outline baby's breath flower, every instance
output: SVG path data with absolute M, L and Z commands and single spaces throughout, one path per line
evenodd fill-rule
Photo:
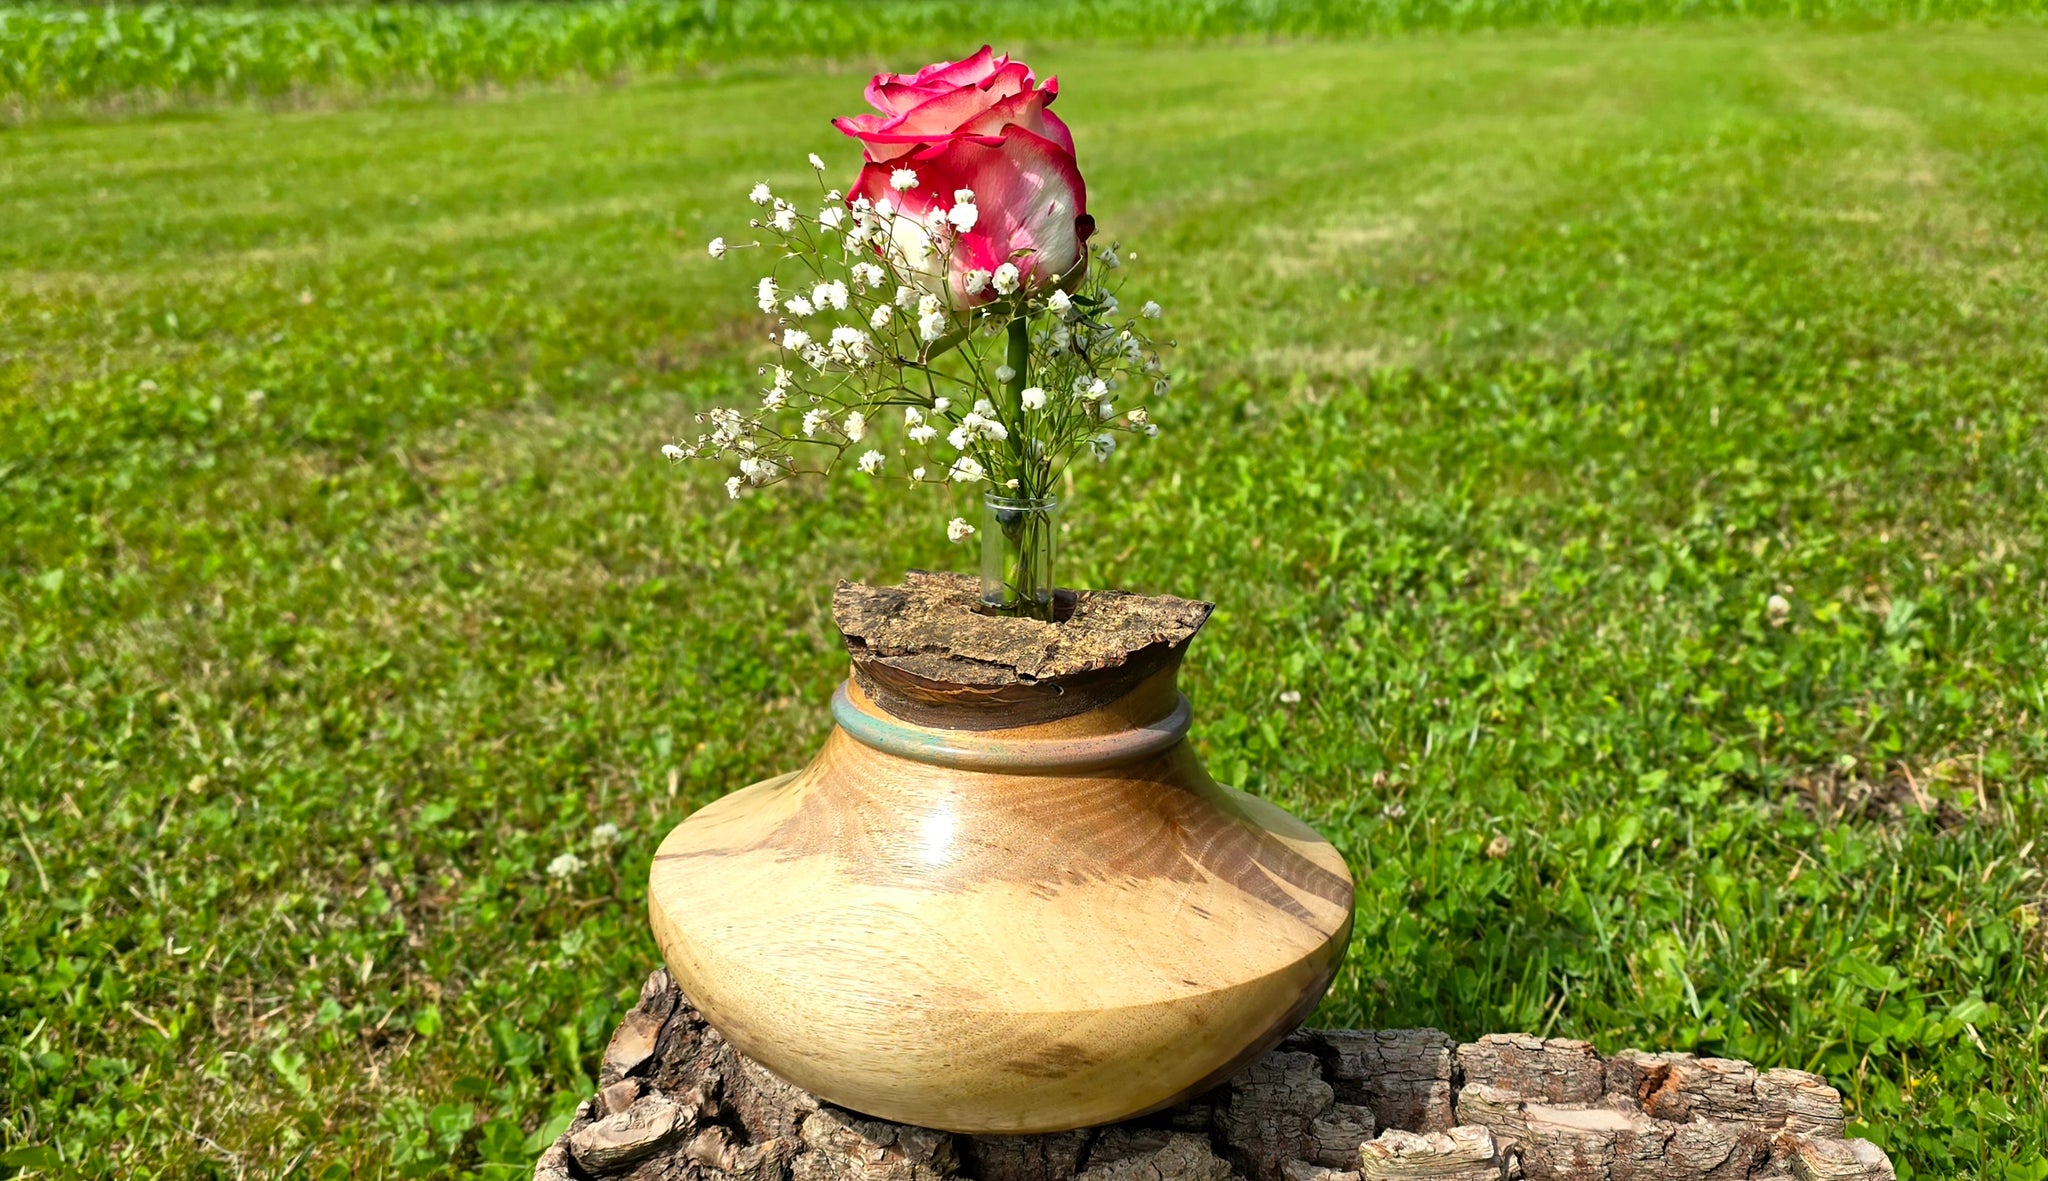
M 926 474 L 926 468 L 919 466 L 913 469 L 911 476 L 913 481 L 924 481 Z
M 1101 251 L 1098 256 L 1106 267 L 1113 269 L 1120 267 L 1121 261 L 1116 251 L 1114 243 Z
M 672 443 L 663 445 L 661 452 L 663 456 L 672 462 L 679 462 L 686 458 L 684 450 L 678 445 Z
M 997 366 L 993 373 L 997 382 L 1006 385 L 1016 377 L 1016 370 L 1005 363 Z
M 922 423 L 907 430 L 907 435 L 912 441 L 921 445 L 928 444 L 937 434 L 937 429 L 928 423 Z
M 878 304 L 870 314 L 869 319 L 870 326 L 877 331 L 885 329 L 891 321 L 893 309 L 887 304 Z
M 1126 417 L 1133 428 L 1142 429 L 1148 424 L 1149 419 L 1148 412 L 1142 408 L 1134 408 L 1128 412 Z
M 826 162 L 816 153 L 811 153 L 808 157 L 809 162 L 814 170 L 823 173 L 826 169 Z
M 968 456 L 962 455 L 955 460 L 948 474 L 949 478 L 956 482 L 971 483 L 985 479 L 985 470 L 980 463 Z
M 763 313 L 773 313 L 776 307 L 779 293 L 774 277 L 763 277 L 757 285 L 757 304 Z
M 986 289 L 991 278 L 991 271 L 978 269 L 968 271 L 962 281 L 963 289 L 968 296 L 976 296 Z
M 710 257 L 714 259 L 722 259 L 727 254 L 727 246 L 724 237 L 714 237 L 709 243 L 707 248 Z
M 978 208 L 972 204 L 957 204 L 944 215 L 954 229 L 961 233 L 966 233 L 972 230 L 978 222 Z
M 1148 300 L 1141 306 L 1141 315 L 1148 319 L 1159 319 L 1163 313 L 1162 306 L 1155 301 Z
M 865 416 L 859 411 L 852 411 L 846 417 L 843 424 L 843 433 L 850 442 L 858 442 L 864 437 L 866 426 Z
M 1042 410 L 1047 402 L 1046 392 L 1040 387 L 1026 387 L 1021 393 L 1020 397 L 1022 405 L 1026 410 L 1035 411 Z
M 727 479 L 725 486 L 729 498 L 735 500 L 739 499 L 742 482 L 741 477 L 735 476 Z
M 871 290 L 879 288 L 884 280 L 884 272 L 878 265 L 871 263 L 857 263 L 850 268 L 849 272 L 856 286 L 863 290 Z
M 796 295 L 785 301 L 783 306 L 788 313 L 799 318 L 807 317 L 813 314 L 814 308 L 810 300 L 801 295 Z
M 1161 377 L 1153 383 L 1153 392 L 1155 396 L 1163 397 L 1171 390 L 1171 382 L 1168 378 Z
M 793 209 L 785 206 L 776 210 L 769 223 L 776 231 L 786 234 L 791 232 L 795 228 L 797 217 Z
M 766 206 L 774 199 L 771 189 L 766 183 L 762 182 L 755 185 L 749 195 L 749 201 L 758 206 Z
M 785 330 L 782 337 L 782 348 L 791 351 L 800 351 L 812 344 L 812 338 L 809 333 L 800 329 L 791 328 Z
M 817 220 L 820 226 L 828 231 L 837 229 L 846 221 L 846 212 L 843 207 L 835 205 L 823 207 L 817 216 Z
M 1113 455 L 1117 446 L 1116 438 L 1107 431 L 1093 436 L 1089 442 L 1090 450 L 1098 462 L 1104 462 Z
M 1063 315 L 1067 313 L 1072 306 L 1072 300 L 1070 296 L 1065 290 L 1055 289 L 1047 300 L 1048 309 L 1056 314 Z
M 942 414 L 948 410 L 952 404 L 950 398 L 943 396 L 938 396 L 933 400 L 932 408 L 934 412 Z
M 1020 272 L 1014 263 L 1005 262 L 998 266 L 993 273 L 991 280 L 993 286 L 999 294 L 1007 295 L 1016 292 L 1020 283 Z
M 955 543 L 963 542 L 977 530 L 963 518 L 957 517 L 948 522 L 947 529 L 947 535 L 949 540 Z
M 975 202 L 975 194 L 972 189 L 962 188 L 954 191 L 953 198 L 956 205 L 971 204 Z
M 943 312 L 933 311 L 920 315 L 918 325 L 919 337 L 926 342 L 935 342 L 945 336 L 947 327 L 947 320 Z
M 830 413 L 822 409 L 814 408 L 805 412 L 801 426 L 802 432 L 806 438 L 815 437 L 818 431 L 830 421 Z
M 892 171 L 889 182 L 891 188 L 897 191 L 907 191 L 918 187 L 919 179 L 915 171 L 907 168 L 900 168 Z
M 881 470 L 885 458 L 882 452 L 872 449 L 863 453 L 858 460 L 858 468 L 862 473 L 870 475 L 876 474 Z
M 787 402 L 787 395 L 785 390 L 779 387 L 771 387 L 763 393 L 761 401 L 763 409 L 770 412 L 781 409 Z
M 919 306 L 920 302 L 920 294 L 915 288 L 900 284 L 896 289 L 892 302 L 896 306 L 906 311 Z
M 840 281 L 830 281 L 817 284 L 811 294 L 812 301 L 820 309 L 828 307 L 838 310 L 846 310 L 849 299 L 849 290 L 846 284 Z

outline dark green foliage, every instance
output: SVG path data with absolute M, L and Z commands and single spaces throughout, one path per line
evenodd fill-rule
M 1163 301 L 1187 370 L 1158 440 L 1077 475 L 1062 559 L 1072 580 L 1204 596 L 1223 605 L 1189 660 L 1197 739 L 1214 772 L 1300 811 L 1344 847 L 1361 881 L 1358 935 L 1322 1021 L 1574 1035 L 1820 1069 L 1911 1176 L 2043 1179 L 2048 972 L 2043 866 L 2048 810 L 2048 37 L 2032 30 L 1844 33 L 1712 27 L 1302 45 L 1050 52 L 1104 232 L 1122 238 L 1134 287 Z M 49 1176 L 516 1176 L 591 1081 L 597 1049 L 655 958 L 641 899 L 651 848 L 687 808 L 807 757 L 844 664 L 825 612 L 832 580 L 972 563 L 942 532 L 968 504 L 883 494 L 853 477 L 728 503 L 712 472 L 671 472 L 654 450 L 699 405 L 743 396 L 758 340 L 747 257 L 705 258 L 712 233 L 738 238 L 755 179 L 793 188 L 812 149 L 851 175 L 854 153 L 824 122 L 854 106 L 857 78 L 791 73 L 273 115 L 241 110 L 9 131 L 0 143 L 0 1160 Z M 566 850 L 590 863 L 566 882 L 544 872 Z
M 2039 21 L 2048 11 L 2045 0 L 594 0 L 588 3 L 406 3 L 252 7 L 163 4 L 93 7 L 44 4 L 0 5 L 0 106 L 18 114 L 112 101 L 143 105 L 213 98 L 302 96 L 310 92 L 438 89 L 452 91 L 576 77 L 610 79 L 629 72 L 668 72 L 724 63 L 771 63 L 798 57 L 861 61 L 882 54 L 959 55 L 984 40 L 1010 46 L 1111 39 L 1141 42 L 1249 38 L 1305 38 L 1447 30 L 1624 25 L 1687 19 L 1794 19 L 1882 24 L 1900 21 Z

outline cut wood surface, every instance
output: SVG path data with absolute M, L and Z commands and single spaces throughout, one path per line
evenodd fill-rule
M 1020 1136 L 958 1135 L 876 1120 L 823 1103 L 744 1057 L 708 1025 L 664 970 L 653 973 L 602 1057 L 599 1089 L 536 1166 L 536 1181 L 617 1178 L 633 1181 L 1255 1181 L 1739 1181 L 1890 1181 L 1895 1173 L 1885 1154 L 1867 1141 L 1844 1138 L 1840 1095 L 1817 1075 L 1692 1055 L 1627 1052 L 1603 1059 L 1587 1042 L 1496 1034 L 1462 1046 L 1437 1031 L 1300 1030 L 1272 1052 L 1198 1098 L 1140 1120 L 1095 1129 Z

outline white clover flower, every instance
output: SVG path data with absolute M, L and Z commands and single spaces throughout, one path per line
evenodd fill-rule
M 1064 315 L 1072 308 L 1072 298 L 1065 290 L 1055 289 L 1047 300 L 1047 308 L 1056 314 Z
M 968 272 L 963 279 L 963 291 L 970 296 L 976 296 L 986 289 L 992 275 L 988 270 L 975 269 Z
M 663 445 L 660 452 L 664 457 L 672 462 L 681 461 L 687 457 L 682 448 L 677 445 L 671 443 Z
M 889 183 L 891 188 L 900 192 L 918 188 L 919 179 L 914 169 L 900 168 L 892 171 Z
M 546 868 L 546 873 L 553 879 L 564 880 L 582 871 L 585 867 L 585 862 L 574 853 L 563 853 L 551 861 Z
M 763 313 L 774 313 L 779 295 L 777 284 L 772 276 L 762 278 L 757 285 L 757 304 Z
M 755 184 L 749 195 L 749 201 L 758 206 L 767 206 L 773 199 L 772 191 L 766 182 Z
M 1105 461 L 1113 455 L 1117 446 L 1116 438 L 1109 433 L 1105 432 L 1092 437 L 1089 441 L 1090 451 L 1099 463 Z
M 822 228 L 829 231 L 838 229 L 846 220 L 846 210 L 840 206 L 833 205 L 822 208 L 817 216 L 817 221 Z
M 869 315 L 870 326 L 877 331 L 885 329 L 891 321 L 893 313 L 891 306 L 887 304 L 878 304 Z
M 1159 319 L 1163 314 L 1163 309 L 1157 302 L 1148 300 L 1141 306 L 1141 315 L 1148 319 Z
M 824 160 L 816 153 L 810 153 L 808 157 L 809 162 L 815 170 L 822 173 L 826 170 L 826 165 Z
M 725 486 L 729 499 L 739 499 L 742 482 L 740 477 L 734 476 L 727 479 Z
M 620 837 L 620 830 L 616 824 L 607 822 L 598 825 L 591 831 L 590 842 L 594 848 L 603 849 L 617 843 Z
M 985 479 L 985 469 L 973 458 L 962 455 L 955 460 L 948 474 L 948 478 L 956 482 L 971 483 Z
M 957 232 L 964 233 L 971 231 L 978 222 L 978 208 L 972 204 L 957 204 L 945 215 L 947 220 Z
M 957 517 L 948 522 L 947 529 L 948 539 L 956 544 L 962 542 L 977 531 L 975 527 L 967 523 L 965 519 Z
M 858 467 L 861 472 L 868 475 L 875 475 L 881 470 L 885 458 L 882 452 L 872 449 L 863 453 L 858 460 Z
M 727 252 L 727 246 L 724 237 L 714 237 L 708 244 L 708 252 L 710 257 L 714 259 L 723 259 Z
M 927 342 L 935 342 L 946 335 L 947 319 L 943 313 L 935 311 L 920 315 L 918 326 L 919 337 Z
M 1021 393 L 1020 397 L 1023 407 L 1028 411 L 1035 411 L 1042 410 L 1047 403 L 1047 394 L 1042 388 L 1034 386 L 1025 388 Z
M 846 417 L 843 424 L 843 431 L 847 439 L 851 442 L 858 442 L 864 437 L 866 426 L 865 416 L 859 411 L 852 411 Z
M 1007 364 L 1000 364 L 994 371 L 994 376 L 998 383 L 1006 385 L 1016 377 L 1016 370 Z
M 813 314 L 814 308 L 810 300 L 801 295 L 796 295 L 785 301 L 783 306 L 788 313 L 799 318 L 807 317 Z
M 849 290 L 844 282 L 835 280 L 818 284 L 814 287 L 811 298 L 818 308 L 830 307 L 836 310 L 846 310 L 849 299 Z
M 812 338 L 809 333 L 800 329 L 791 328 L 784 331 L 781 342 L 783 349 L 795 352 L 807 348 L 812 342 Z
M 914 442 L 921 445 L 928 444 L 937 434 L 937 429 L 928 423 L 922 423 L 907 430 L 907 436 Z
M 1018 289 L 1021 279 L 1019 270 L 1013 263 L 1005 262 L 997 267 L 993 273 L 991 281 L 998 294 L 1008 295 L 1013 293 Z

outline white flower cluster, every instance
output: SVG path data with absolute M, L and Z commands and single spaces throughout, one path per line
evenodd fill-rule
M 764 380 L 755 406 L 713 408 L 697 416 L 703 431 L 661 447 L 669 460 L 712 460 L 734 465 L 725 485 L 730 496 L 797 475 L 830 472 L 849 451 L 863 476 L 917 483 L 989 484 L 1014 497 L 1050 496 L 1069 457 L 1085 452 L 1102 461 L 1115 452 L 1118 434 L 1158 435 L 1147 401 L 1169 390 L 1156 343 L 1139 325 L 1164 313 L 1148 300 L 1136 317 L 1126 315 L 1106 278 L 1122 266 L 1113 243 L 1057 283 L 1039 282 L 1028 255 L 957 274 L 952 254 L 984 217 L 972 191 L 960 189 L 919 217 L 900 210 L 892 196 L 921 188 L 914 168 L 900 168 L 888 178 L 892 197 L 847 199 L 822 185 L 815 214 L 758 183 L 748 196 L 764 212 L 750 223 L 765 239 L 742 244 L 714 238 L 708 250 L 714 260 L 758 248 L 773 261 L 754 286 L 756 307 L 773 321 L 767 336 L 777 355 L 759 370 Z M 957 517 L 946 526 L 949 539 L 962 542 L 975 529 Z

